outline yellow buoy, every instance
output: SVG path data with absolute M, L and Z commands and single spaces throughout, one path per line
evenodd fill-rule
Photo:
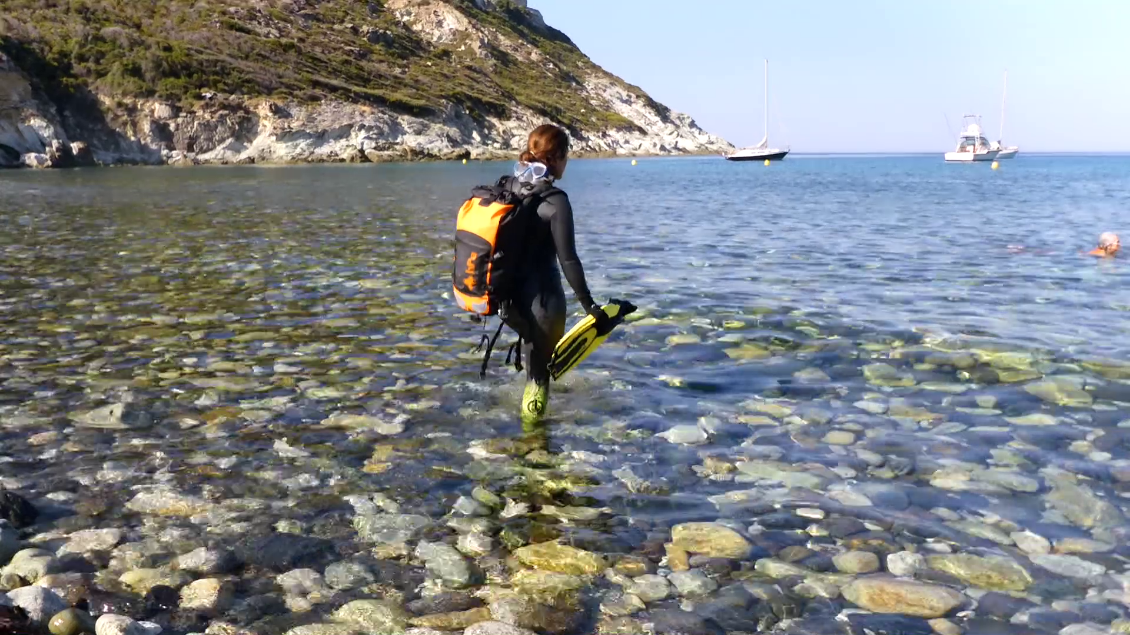
M 999 167 L 999 162 L 995 161 L 993 161 L 991 165 L 991 169 L 996 171 Z
M 636 166 L 637 164 L 637 160 L 633 159 L 631 163 L 631 165 Z
M 767 159 L 764 162 L 765 167 L 770 165 L 770 161 L 771 160 Z
M 467 159 L 463 159 L 462 162 L 465 166 L 468 163 Z

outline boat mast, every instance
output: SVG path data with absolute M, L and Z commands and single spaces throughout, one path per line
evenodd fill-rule
M 998 137 L 998 142 L 1002 144 L 1003 148 L 1003 126 L 1005 115 L 1005 105 L 1007 97 L 1007 69 L 1004 74 L 1004 91 L 1002 97 L 1001 119 L 1000 124 L 1000 133 Z
M 768 60 L 765 58 L 764 79 L 764 134 L 766 146 L 768 142 L 768 123 L 769 119 L 768 106 Z

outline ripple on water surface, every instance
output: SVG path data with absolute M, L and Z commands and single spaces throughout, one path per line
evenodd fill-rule
M 554 389 L 549 426 L 524 432 L 515 418 L 521 382 L 498 353 L 488 379 L 477 379 L 479 327 L 457 314 L 448 295 L 451 209 L 472 181 L 489 179 L 499 165 L 104 171 L 17 175 L 0 185 L 0 462 L 0 485 L 31 500 L 39 516 L 30 522 L 5 500 L 0 511 L 22 530 L 0 528 L 0 583 L 14 589 L 41 578 L 68 603 L 156 622 L 172 632 L 195 632 L 221 620 L 260 632 L 330 633 L 415 626 L 454 631 L 491 619 L 542 632 L 637 632 L 646 621 L 662 632 L 930 632 L 943 615 L 966 629 L 1001 628 L 1022 608 L 1036 633 L 1089 622 L 1105 627 L 1125 615 L 1125 492 L 1130 481 L 1130 370 L 1122 311 L 1098 293 L 1126 276 L 1118 264 L 1038 251 L 1054 241 L 1055 209 L 1029 192 L 1051 178 L 1106 178 L 1125 193 L 1128 170 L 1079 158 L 1059 177 L 1037 158 L 997 173 L 945 169 L 917 159 L 802 159 L 757 173 L 705 160 L 645 162 L 628 174 L 612 162 L 576 162 L 567 184 L 578 213 L 579 240 L 594 290 L 628 298 L 641 307 L 607 344 Z M 985 256 L 988 244 L 1016 242 L 1006 223 L 1023 209 L 1030 216 L 1032 254 Z M 958 213 L 974 196 L 993 201 L 999 217 Z M 1107 220 L 1105 201 L 1091 201 L 1088 220 Z M 827 620 L 852 606 L 875 612 Z

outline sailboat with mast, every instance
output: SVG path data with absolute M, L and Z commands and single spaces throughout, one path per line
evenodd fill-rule
M 755 146 L 740 149 L 724 156 L 725 159 L 732 161 L 769 161 L 782 159 L 790 152 L 789 148 L 784 149 L 770 148 L 768 144 L 769 99 L 768 94 L 768 60 L 765 59 L 765 105 L 764 110 L 765 124 L 765 135 L 761 142 Z
M 996 159 L 1011 159 L 1017 155 L 1019 148 L 1016 146 L 1003 147 L 1003 127 L 1005 115 L 1005 106 L 1007 95 L 1007 70 L 1004 76 L 1004 92 L 1002 96 L 1002 102 L 1000 128 L 1000 132 L 997 141 L 991 144 L 991 148 L 998 151 Z

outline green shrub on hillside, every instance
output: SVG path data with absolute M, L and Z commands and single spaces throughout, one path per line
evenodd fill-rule
M 489 59 L 481 59 L 470 47 L 429 45 L 382 8 L 384 3 L 360 0 L 266 0 L 252 4 L 243 0 L 5 0 L 5 14 L 0 17 L 0 47 L 60 106 L 90 90 L 118 97 L 154 97 L 190 105 L 208 92 L 246 96 L 289 96 L 306 100 L 333 98 L 384 105 L 417 115 L 437 112 L 449 103 L 463 106 L 474 115 L 504 115 L 516 106 L 524 106 L 579 131 L 634 127 L 630 120 L 592 104 L 584 96 L 577 76 L 597 68 L 562 32 L 536 28 L 524 11 L 510 4 L 498 12 L 480 12 L 470 0 L 449 0 L 469 18 L 541 53 L 539 63 L 522 62 L 499 48 L 488 46 Z M 635 86 L 623 86 L 662 110 Z

